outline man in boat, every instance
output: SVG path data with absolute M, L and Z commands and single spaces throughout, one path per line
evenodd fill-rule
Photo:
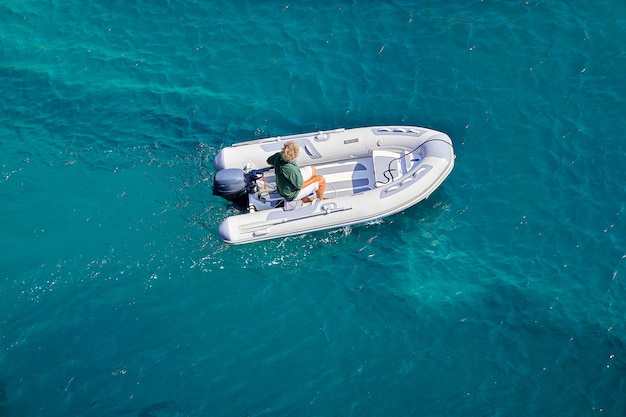
M 325 185 L 325 180 L 323 176 L 316 174 L 316 168 L 312 166 L 299 167 L 296 162 L 299 152 L 299 148 L 296 142 L 292 141 L 288 141 L 284 145 L 281 152 L 278 152 L 268 158 L 266 162 L 275 168 L 276 183 L 279 194 L 285 198 L 285 210 L 292 210 L 298 207 L 301 202 L 309 202 L 314 201 L 308 196 L 315 192 L 317 198 L 323 200 Z

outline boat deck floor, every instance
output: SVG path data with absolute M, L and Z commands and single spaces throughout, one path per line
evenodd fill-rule
M 351 195 L 366 191 L 375 188 L 375 180 L 372 157 L 366 157 L 347 161 L 333 162 L 316 165 L 317 174 L 324 176 L 326 181 L 325 198 L 333 198 L 346 195 Z M 264 181 L 259 179 L 259 184 L 262 191 L 270 191 L 270 200 L 280 199 L 280 196 L 275 193 L 275 176 L 273 170 L 264 174 Z
M 376 152 L 372 155 L 340 161 L 315 164 L 318 175 L 323 175 L 326 181 L 324 198 L 332 198 L 356 194 L 368 191 L 394 180 L 407 172 L 415 156 L 403 150 L 386 150 L 381 152 Z M 272 207 L 283 198 L 276 191 L 274 171 L 269 171 L 264 174 L 263 179 L 256 181 L 260 191 L 258 197 L 261 201 L 270 202 Z
M 373 164 L 372 158 L 361 158 L 354 160 L 325 164 L 318 166 L 317 171 L 318 175 L 323 175 L 326 181 L 325 197 L 330 198 L 346 195 L 351 195 L 366 191 L 375 188 Z

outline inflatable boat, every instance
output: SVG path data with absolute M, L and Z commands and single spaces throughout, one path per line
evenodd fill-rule
M 429 197 L 442 183 L 453 169 L 455 156 L 451 139 L 444 133 L 426 128 L 409 126 L 377 126 L 348 129 L 338 129 L 286 136 L 280 136 L 238 143 L 220 150 L 214 161 L 217 171 L 214 179 L 213 192 L 238 206 L 240 212 L 223 220 L 219 227 L 219 235 L 223 241 L 234 244 L 243 244 L 371 221 L 397 213 Z M 316 199 L 293 210 L 285 211 L 283 198 L 276 191 L 274 171 L 266 163 L 268 157 L 281 150 L 286 141 L 295 141 L 301 149 L 297 161 L 299 166 L 315 165 L 318 175 L 325 176 L 326 186 L 323 200 Z

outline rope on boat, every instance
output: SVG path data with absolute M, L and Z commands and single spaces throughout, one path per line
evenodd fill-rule
M 394 177 L 392 171 L 396 170 L 391 167 L 392 163 L 405 157 L 407 154 L 400 156 L 390 160 L 388 165 L 388 169 L 382 173 L 387 180 L 386 182 L 376 181 L 376 184 L 385 185 L 390 183 L 394 181 Z M 410 155 L 417 151 L 420 147 L 429 142 L 440 141 L 452 146 L 450 142 L 446 140 L 439 138 L 432 138 L 428 139 L 409 152 Z M 416 159 L 412 159 L 412 161 L 416 161 Z

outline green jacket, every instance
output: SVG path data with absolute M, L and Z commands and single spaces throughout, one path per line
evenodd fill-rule
M 275 170 L 277 188 L 280 195 L 290 201 L 295 199 L 303 183 L 303 179 L 299 168 L 295 161 L 286 162 L 282 157 L 281 153 L 279 152 L 267 158 L 267 163 L 273 166 Z

